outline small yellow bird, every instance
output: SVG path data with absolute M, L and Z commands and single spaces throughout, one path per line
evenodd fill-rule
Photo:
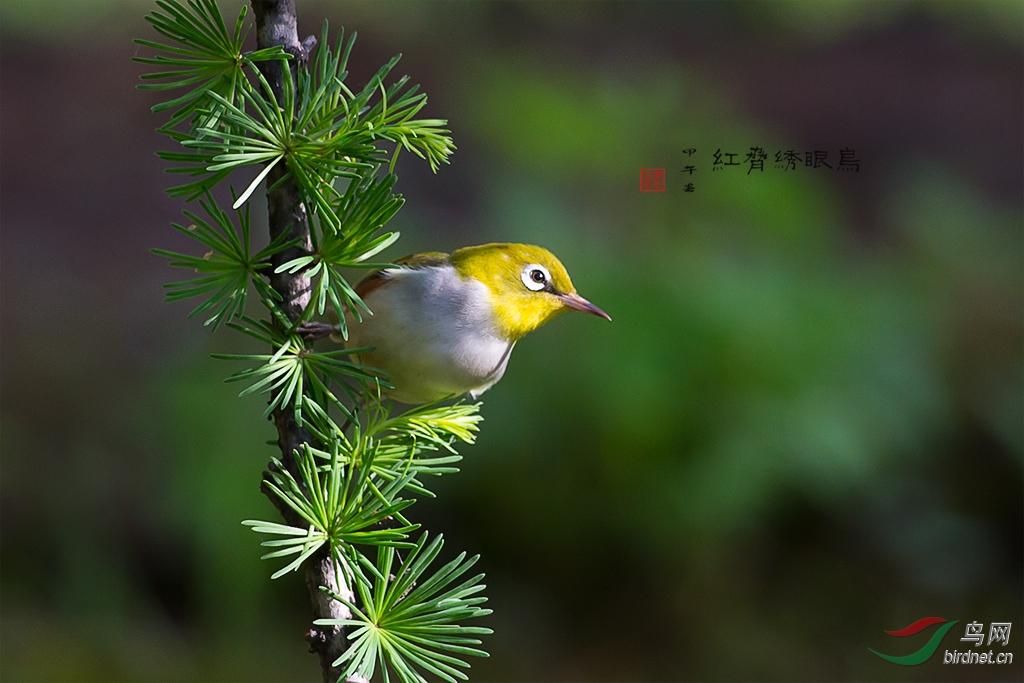
M 394 388 L 386 394 L 395 401 L 410 404 L 424 403 L 467 393 L 476 398 L 503 377 L 511 351 L 519 339 L 565 311 L 578 310 L 611 320 L 607 313 L 578 295 L 562 263 L 550 252 L 536 245 L 498 243 L 460 248 L 450 255 L 437 252 L 420 253 L 394 261 L 396 265 L 372 272 L 354 288 L 373 313 L 360 323 L 347 316 L 350 347 L 374 347 L 360 356 L 360 362 L 383 370 Z M 325 336 L 315 323 L 302 329 L 310 336 Z M 327 329 L 335 341 L 341 341 L 336 327 Z

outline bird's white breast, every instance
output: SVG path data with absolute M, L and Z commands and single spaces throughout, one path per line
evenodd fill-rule
M 395 388 L 389 393 L 393 399 L 407 403 L 420 403 L 469 392 L 476 396 L 496 382 L 503 374 L 513 343 L 501 337 L 495 325 L 490 290 L 475 278 L 462 279 L 451 265 L 411 269 L 399 268 L 388 271 L 389 281 L 367 293 L 366 303 L 373 312 L 372 316 L 364 315 L 362 324 L 350 320 L 350 346 L 373 346 L 376 350 L 361 355 L 362 362 L 385 371 Z

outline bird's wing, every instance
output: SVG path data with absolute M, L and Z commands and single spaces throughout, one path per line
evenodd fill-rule
M 423 252 L 403 257 L 394 261 L 395 264 L 409 268 L 436 267 L 442 266 L 450 263 L 450 258 L 449 254 L 438 252 Z
M 440 252 L 424 252 L 403 257 L 393 261 L 396 266 L 411 269 L 442 266 L 450 263 L 448 254 Z M 356 293 L 363 299 L 375 290 L 387 283 L 391 278 L 389 272 L 394 268 L 383 268 L 371 272 L 358 283 L 355 288 Z

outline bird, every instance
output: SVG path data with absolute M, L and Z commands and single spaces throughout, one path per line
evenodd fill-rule
M 407 256 L 368 274 L 354 289 L 373 314 L 363 315 L 360 323 L 347 313 L 348 348 L 370 348 L 359 352 L 359 362 L 382 371 L 393 388 L 381 391 L 395 402 L 416 405 L 468 394 L 474 400 L 502 378 L 516 343 L 525 335 L 565 312 L 578 311 L 611 320 L 609 315 L 577 293 L 563 264 L 548 250 L 538 246 L 512 243 L 492 243 L 460 248 L 451 253 L 427 252 Z M 330 335 L 334 341 L 342 341 L 342 327 L 315 323 L 304 326 L 303 333 L 312 338 Z

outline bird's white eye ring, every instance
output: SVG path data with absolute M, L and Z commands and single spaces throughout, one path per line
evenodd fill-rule
M 523 269 L 521 278 L 525 286 L 532 291 L 540 291 L 548 287 L 550 280 L 550 274 L 546 268 L 539 264 L 529 264 Z

